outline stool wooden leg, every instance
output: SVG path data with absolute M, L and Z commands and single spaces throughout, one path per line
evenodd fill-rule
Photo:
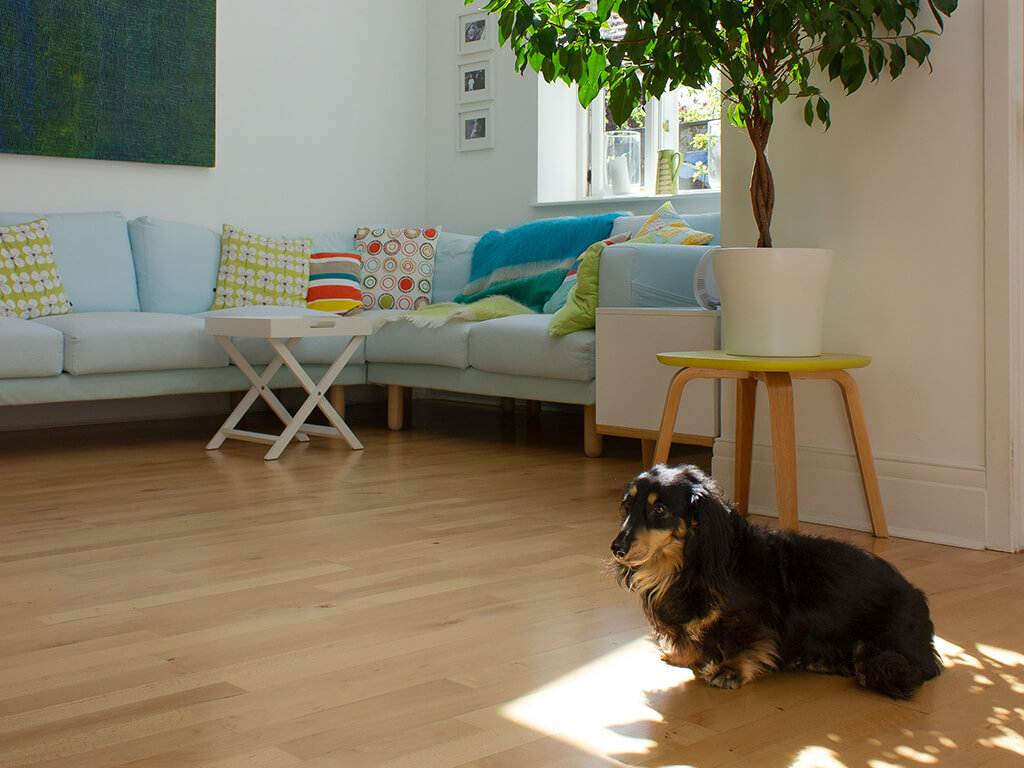
M 874 463 L 859 390 L 853 377 L 845 370 L 831 372 L 831 376 L 838 384 L 842 392 L 866 498 L 872 522 L 874 536 L 884 538 L 888 537 L 887 526 Z
M 668 390 L 652 465 L 664 463 L 667 461 L 671 447 L 675 424 L 682 392 L 687 382 L 695 378 L 706 377 L 707 373 L 704 369 L 692 368 L 682 368 L 676 373 L 671 382 Z
M 734 479 L 734 500 L 738 510 L 744 516 L 748 514 L 750 484 L 757 380 L 753 378 L 736 379 L 736 437 Z
M 784 529 L 797 530 L 797 499 L 795 437 L 795 424 L 791 376 L 786 372 L 768 372 L 764 374 L 769 397 L 770 413 L 777 501 L 780 524 Z

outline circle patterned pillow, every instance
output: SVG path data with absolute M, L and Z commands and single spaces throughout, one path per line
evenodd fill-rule
M 431 299 L 436 248 L 441 228 L 414 229 L 366 228 L 357 228 L 355 236 L 355 249 L 362 257 L 362 295 L 364 307 L 368 309 L 388 309 L 413 310 L 429 304 Z

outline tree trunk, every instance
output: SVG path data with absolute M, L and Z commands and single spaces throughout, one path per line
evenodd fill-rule
M 755 151 L 755 158 L 750 189 L 752 207 L 759 234 L 757 247 L 772 247 L 772 240 L 770 230 L 775 198 L 774 182 L 766 155 L 766 149 L 771 128 L 771 121 L 763 116 L 758 109 L 746 121 L 747 132 Z

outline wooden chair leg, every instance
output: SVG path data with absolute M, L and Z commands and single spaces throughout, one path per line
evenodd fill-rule
M 328 394 L 328 398 L 331 405 L 337 412 L 339 416 L 343 419 L 345 418 L 345 385 L 336 385 L 331 387 Z
M 404 424 L 405 387 L 394 385 L 387 385 L 387 424 L 389 429 L 393 431 L 397 431 L 402 429 Z
M 734 500 L 738 510 L 744 516 L 748 515 L 753 442 L 754 420 L 756 404 L 756 390 L 757 380 L 753 378 L 736 379 L 736 437 L 734 479 Z
M 831 376 L 838 384 L 842 393 L 866 499 L 872 523 L 873 532 L 876 537 L 888 538 L 887 526 L 865 418 L 859 390 L 853 377 L 845 370 L 831 372 Z
M 764 376 L 769 396 L 770 414 L 777 502 L 780 523 L 783 528 L 794 530 L 798 528 L 795 440 L 795 424 L 791 376 L 786 372 L 766 372 Z
M 603 449 L 603 440 L 602 435 L 597 432 L 596 425 L 596 404 L 586 404 L 584 407 L 584 451 L 586 456 L 591 457 L 599 457 Z
M 654 458 L 656 447 L 656 440 L 641 439 L 642 461 L 643 468 L 646 470 L 651 468 L 654 464 Z

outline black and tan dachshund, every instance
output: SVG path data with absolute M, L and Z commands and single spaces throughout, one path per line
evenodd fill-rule
M 664 662 L 692 669 L 695 675 L 714 687 L 737 688 L 775 669 L 796 668 L 855 677 L 861 685 L 894 698 L 910 698 L 923 682 L 937 676 L 942 669 L 933 645 L 933 628 L 925 596 L 882 558 L 846 543 L 752 524 L 732 509 L 709 476 L 694 466 L 668 467 L 661 464 L 633 479 L 622 498 L 623 525 L 612 546 L 611 568 L 622 586 L 638 594 L 650 623 L 662 644 Z

